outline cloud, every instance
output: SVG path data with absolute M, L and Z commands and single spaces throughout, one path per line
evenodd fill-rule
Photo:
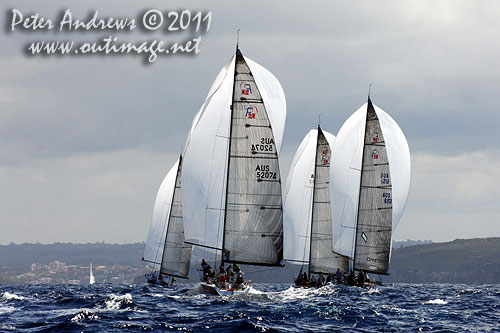
M 134 150 L 124 150 L 110 153 L 101 153 L 74 155 L 70 157 L 44 159 L 28 165 L 0 167 L 0 181 L 3 185 L 2 204 L 2 232 L 0 236 L 0 243 L 18 242 L 54 242 L 58 241 L 85 242 L 103 241 L 120 243 L 126 241 L 133 242 L 146 240 L 155 197 L 161 181 L 178 156 Z
M 412 155 L 412 180 L 410 194 L 406 209 L 398 229 L 395 233 L 394 238 L 399 239 L 414 238 L 446 241 L 458 238 L 487 237 L 498 235 L 498 218 L 500 211 L 496 201 L 500 194 L 499 182 L 500 172 L 500 149 L 493 150 L 468 152 L 453 156 L 433 155 L 422 153 L 416 153 Z
M 293 155 L 304 135 L 317 125 L 318 115 L 322 114 L 322 128 L 336 134 L 345 120 L 366 100 L 368 84 L 372 83 L 372 100 L 395 119 L 406 134 L 413 157 L 413 182 L 407 209 L 395 238 L 449 239 L 468 234 L 498 234 L 500 229 L 493 224 L 499 214 L 496 208 L 498 169 L 497 133 L 500 121 L 498 88 L 500 84 L 498 33 L 500 26 L 497 13 L 500 6 L 498 2 L 448 1 L 382 1 L 367 3 L 316 1 L 305 6 L 297 1 L 287 3 L 258 1 L 241 7 L 240 3 L 175 2 L 167 5 L 162 1 L 149 2 L 147 8 L 212 10 L 212 30 L 203 36 L 202 51 L 197 56 L 161 58 L 151 65 L 144 65 L 140 58 L 131 56 L 28 58 L 22 52 L 23 45 L 34 39 L 76 38 L 94 40 L 103 33 L 56 33 L 2 32 L 0 96 L 0 168 L 1 182 L 0 220 L 5 230 L 0 241 L 101 241 L 144 240 L 148 227 L 135 225 L 150 219 L 155 194 L 164 174 L 184 145 L 192 119 L 203 102 L 213 79 L 234 51 L 237 29 L 241 29 L 240 43 L 243 53 L 272 71 L 281 81 L 287 97 L 288 113 L 282 152 L 281 173 L 285 179 Z M 84 17 L 95 8 L 105 16 L 138 16 L 146 7 L 135 2 L 89 2 L 67 5 L 32 2 L 2 4 L 2 12 L 14 8 L 55 18 L 59 10 L 70 7 L 76 16 Z M 153 35 L 138 32 L 126 37 L 132 39 L 150 39 Z M 156 37 L 172 40 L 179 38 L 176 34 L 156 33 Z

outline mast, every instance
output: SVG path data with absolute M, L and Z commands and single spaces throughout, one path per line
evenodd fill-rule
M 319 125 L 321 115 L 319 116 L 318 125 L 318 129 L 317 133 L 315 149 L 314 168 L 313 189 L 311 218 L 310 227 L 309 253 L 308 272 L 308 277 L 310 278 L 311 259 L 312 247 L 313 232 L 314 210 L 315 199 L 316 185 L 316 167 L 318 156 L 318 142 L 321 129 L 320 128 L 320 123 Z
M 354 234 L 354 242 L 353 265 L 353 271 L 354 269 L 356 255 L 357 243 L 357 235 L 359 220 L 360 201 L 361 199 L 361 187 L 363 175 L 365 156 L 364 156 L 366 132 L 367 132 L 366 125 L 368 117 L 368 111 L 370 107 L 371 102 L 370 97 L 370 92 L 369 92 L 368 96 L 367 107 L 367 114 L 365 120 L 365 127 L 363 135 L 363 146 L 361 150 L 362 157 L 361 161 L 360 182 L 360 187 L 358 196 L 356 220 L 356 226 Z M 369 89 L 370 91 L 370 86 L 369 85 Z
M 231 149 L 233 121 L 234 106 L 235 94 L 235 87 L 237 71 L 236 70 L 237 66 L 236 65 L 238 55 L 242 55 L 238 48 L 239 38 L 239 29 L 237 30 L 238 38 L 236 46 L 235 57 L 235 63 L 233 77 L 233 82 L 231 102 L 230 109 L 230 119 L 229 134 L 228 153 L 227 158 L 228 156 L 227 168 L 226 185 L 225 202 L 224 215 L 222 239 L 221 265 L 224 266 L 225 258 L 225 235 L 226 231 L 227 211 L 228 201 L 229 185 L 230 169 L 229 169 L 231 158 Z

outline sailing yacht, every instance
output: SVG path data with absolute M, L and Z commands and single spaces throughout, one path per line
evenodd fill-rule
M 402 131 L 396 122 L 384 111 L 372 103 L 369 96 L 368 101 L 353 114 L 343 125 L 339 131 L 331 152 L 336 157 L 332 160 L 333 188 L 333 217 L 332 221 L 334 236 L 333 246 L 335 251 L 350 258 L 350 269 L 354 271 L 384 275 L 389 274 L 392 234 L 399 222 L 405 206 L 409 190 L 410 180 L 410 154 L 408 144 Z
M 302 264 L 300 276 L 296 281 L 296 287 L 322 286 L 325 282 L 316 284 L 311 283 L 311 274 L 319 274 L 318 281 L 322 279 L 323 275 L 334 275 L 338 268 L 344 275 L 348 269 L 348 257 L 333 252 L 332 219 L 330 189 L 331 185 L 330 166 L 332 158 L 331 148 L 335 140 L 334 135 L 321 129 L 318 124 L 318 129 L 313 129 L 306 135 L 295 154 L 285 187 L 284 212 L 284 252 L 285 260 L 295 264 Z M 307 274 L 305 280 L 302 274 L 305 265 L 307 265 Z
M 216 254 L 214 267 L 218 268 L 227 264 L 241 264 L 271 266 L 280 266 L 283 258 L 283 218 L 281 180 L 278 159 L 286 116 L 286 104 L 283 89 L 275 76 L 262 66 L 245 57 L 237 46 L 235 54 L 219 73 L 212 86 L 204 103 L 194 119 L 185 150 L 182 178 L 183 189 L 182 197 L 186 238 L 188 243 L 201 247 Z M 217 295 L 247 293 L 250 289 L 250 282 L 239 284 L 213 279 L 201 282 L 204 293 Z
M 182 154 L 167 174 L 159 188 L 154 207 L 152 220 L 142 260 L 152 266 L 151 273 L 146 275 L 148 282 L 165 286 L 175 277 L 184 278 L 188 278 L 191 257 L 192 247 L 184 242 L 184 231 L 181 195 Z
M 89 282 L 90 285 L 95 284 L 95 278 L 93 274 L 92 263 L 92 262 L 91 260 L 90 267 Z

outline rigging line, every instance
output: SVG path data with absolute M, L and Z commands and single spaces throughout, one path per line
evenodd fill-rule
M 270 271 L 271 270 L 275 268 L 266 268 L 268 269 L 256 270 L 258 271 L 247 272 L 245 273 L 246 275 L 251 274 L 262 272 Z
M 368 92 L 368 100 L 370 98 L 371 94 L 371 88 L 372 84 L 370 82 Z

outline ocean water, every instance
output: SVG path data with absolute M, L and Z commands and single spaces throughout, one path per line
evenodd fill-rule
M 329 285 L 319 289 L 298 289 L 282 284 L 255 284 L 251 294 L 223 297 L 202 295 L 199 285 L 193 284 L 179 285 L 168 289 L 145 285 L 115 285 L 98 284 L 90 286 L 53 285 L 0 286 L 0 332 L 88 332 L 161 331 L 282 332 L 327 331 L 394 332 L 423 331 L 454 332 L 500 331 L 500 285 L 406 284 L 398 284 L 382 286 L 367 290 L 354 287 Z

